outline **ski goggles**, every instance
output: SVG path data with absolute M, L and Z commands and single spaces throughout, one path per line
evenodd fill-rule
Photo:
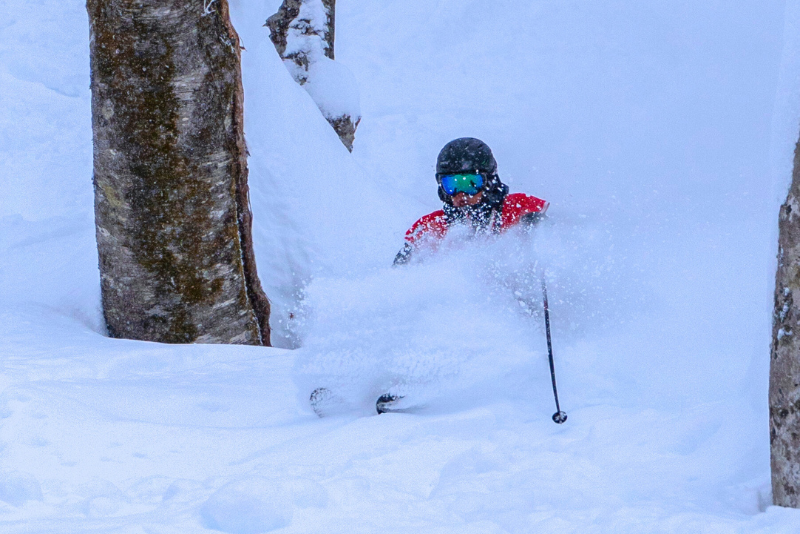
M 464 193 L 471 196 L 476 194 L 483 189 L 485 182 L 484 178 L 481 174 L 473 173 L 464 173 L 460 174 L 447 174 L 438 176 L 439 182 L 446 195 L 453 196 L 460 193 Z

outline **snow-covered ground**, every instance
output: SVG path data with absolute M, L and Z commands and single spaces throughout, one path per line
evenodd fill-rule
M 88 21 L 80 0 L 6 0 L 0 31 L 0 532 L 230 532 L 435 533 L 800 532 L 800 511 L 771 507 L 766 392 L 777 209 L 790 169 L 800 107 L 800 2 L 775 0 L 707 1 L 455 0 L 337 1 L 336 60 L 350 69 L 360 85 L 362 118 L 352 155 L 346 151 L 307 93 L 292 80 L 261 26 L 280 0 L 231 0 L 233 20 L 242 38 L 247 127 L 258 271 L 274 306 L 275 348 L 163 345 L 106 338 L 102 326 L 92 207 Z M 512 188 L 550 200 L 550 223 L 531 237 L 511 235 L 481 245 L 448 243 L 440 255 L 404 269 L 389 268 L 407 225 L 438 206 L 432 172 L 437 152 L 445 142 L 459 136 L 479 136 L 495 150 L 501 176 Z M 538 280 L 530 266 L 547 268 L 559 388 L 568 423 L 555 426 L 541 311 L 519 306 L 518 297 L 538 305 Z M 370 415 L 376 394 L 394 387 L 418 404 L 410 413 Z M 305 401 L 316 385 L 328 385 L 343 400 L 335 416 L 319 419 Z

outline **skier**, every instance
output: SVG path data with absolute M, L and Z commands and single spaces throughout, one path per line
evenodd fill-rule
M 542 218 L 549 205 L 547 201 L 521 193 L 509 194 L 507 185 L 501 182 L 497 173 L 497 163 L 488 145 L 478 139 L 465 137 L 453 140 L 444 146 L 437 159 L 436 176 L 439 197 L 443 203 L 443 208 L 420 218 L 406 233 L 404 246 L 394 259 L 394 266 L 408 263 L 420 247 L 435 247 L 453 225 L 462 224 L 473 230 L 474 235 L 499 233 L 519 224 L 531 227 Z
M 443 203 L 443 209 L 421 217 L 406 233 L 404 246 L 396 256 L 394 262 L 395 266 L 408 263 L 420 247 L 435 247 L 453 225 L 464 225 L 471 230 L 471 235 L 497 234 L 517 225 L 532 227 L 542 219 L 549 205 L 547 201 L 521 193 L 509 194 L 507 186 L 501 182 L 497 173 L 497 164 L 490 148 L 483 141 L 473 138 L 460 138 L 447 143 L 437 157 L 436 176 L 439 197 Z M 387 392 L 376 401 L 377 413 L 398 411 L 395 404 L 404 397 Z
M 406 233 L 404 246 L 394 260 L 394 266 L 408 263 L 420 247 L 435 247 L 453 225 L 462 225 L 472 230 L 471 235 L 484 235 L 497 234 L 521 224 L 530 228 L 542 219 L 549 205 L 547 201 L 521 193 L 509 194 L 507 186 L 501 182 L 497 173 L 497 164 L 490 148 L 483 142 L 474 138 L 459 138 L 446 144 L 438 156 L 436 170 L 439 198 L 444 202 L 443 209 L 421 217 Z M 314 389 L 309 400 L 317 415 L 324 416 L 330 404 L 336 403 L 336 395 L 325 387 Z M 378 413 L 405 411 L 397 405 L 405 397 L 394 393 L 387 393 L 380 396 L 375 404 Z M 553 420 L 560 423 L 566 420 L 566 415 L 559 409 Z

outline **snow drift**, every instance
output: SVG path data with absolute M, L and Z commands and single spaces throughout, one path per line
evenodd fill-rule
M 0 523 L 4 532 L 164 531 L 378 532 L 390 527 L 403 532 L 795 532 L 798 511 L 770 507 L 766 395 L 776 196 L 766 182 L 784 180 L 797 130 L 794 37 L 781 42 L 781 28 L 796 28 L 796 2 L 765 1 L 678 3 L 415 0 L 391 3 L 338 2 L 337 58 L 349 67 L 360 89 L 363 119 L 355 152 L 349 155 L 307 92 L 293 81 L 261 26 L 280 1 L 232 1 L 232 13 L 242 44 L 255 244 L 260 277 L 273 304 L 276 339 L 297 351 L 221 346 L 172 346 L 108 339 L 100 321 L 92 207 L 87 20 L 81 1 L 9 2 L 0 31 L 0 395 Z M 443 143 L 465 135 L 483 138 L 496 152 L 500 175 L 512 188 L 550 200 L 552 225 L 535 234 L 454 248 L 406 269 L 388 268 L 411 222 L 438 207 L 432 166 Z M 547 267 L 560 393 L 570 421 L 555 426 L 535 277 L 529 276 L 531 265 Z M 416 413 L 365 417 L 377 392 L 401 385 L 428 405 Z M 339 387 L 347 404 L 337 417 L 318 419 L 306 405 L 308 389 L 323 383 Z

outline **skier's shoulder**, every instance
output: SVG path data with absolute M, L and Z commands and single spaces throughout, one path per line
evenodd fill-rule
M 505 198 L 503 205 L 503 211 L 526 213 L 537 212 L 545 213 L 550 203 L 545 200 L 531 195 L 523 193 L 510 193 Z
M 543 199 L 523 193 L 510 193 L 505 198 L 503 204 L 502 216 L 504 226 L 516 224 L 520 219 L 529 214 L 545 215 L 550 203 Z
M 422 217 L 413 224 L 406 233 L 406 241 L 412 243 L 426 237 L 435 237 L 440 238 L 444 236 L 447 230 L 447 225 L 445 215 L 443 210 L 437 210 Z

